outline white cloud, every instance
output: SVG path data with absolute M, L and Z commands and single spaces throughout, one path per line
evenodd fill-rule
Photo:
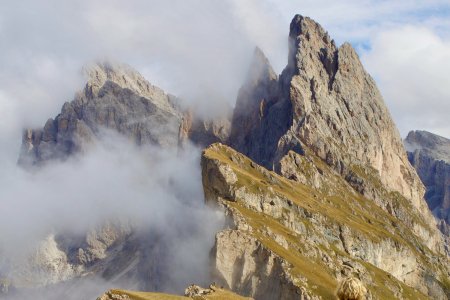
M 379 32 L 372 41 L 372 49 L 362 54 L 362 58 L 368 70 L 376 79 L 402 135 L 405 136 L 409 130 L 421 129 L 430 131 L 450 138 L 450 124 L 448 116 L 450 109 L 450 90 L 448 86 L 449 80 L 448 71 L 450 67 L 450 40 L 445 40 L 429 29 L 424 27 L 407 25 L 396 29 Z
M 56 234 L 69 232 L 74 236 L 83 236 L 88 230 L 111 220 L 119 220 L 130 221 L 135 231 L 145 233 L 139 239 L 140 243 L 152 243 L 150 236 L 157 235 L 159 245 L 168 247 L 164 254 L 154 259 L 161 264 L 153 266 L 167 271 L 169 278 L 161 278 L 153 283 L 162 289 L 179 292 L 194 279 L 198 282 L 207 283 L 208 273 L 209 252 L 213 245 L 215 233 L 224 225 L 224 216 L 205 206 L 201 182 L 200 159 L 200 150 L 188 147 L 183 151 L 134 146 L 128 139 L 111 134 L 106 134 L 103 139 L 80 157 L 73 157 L 64 163 L 53 163 L 33 173 L 27 172 L 13 164 L 2 166 L 0 173 L 2 214 L 0 218 L 0 276 L 20 281 L 22 273 L 17 270 L 24 270 L 29 281 L 33 272 L 40 273 L 27 263 L 28 258 L 40 241 L 52 232 Z M 92 299 L 101 294 L 98 290 L 82 299 Z M 34 279 L 46 282 L 42 273 L 40 278 Z M 61 299 L 58 297 L 50 297 L 46 299 Z M 128 284 L 123 288 L 134 288 Z M 193 256 L 188 250 L 196 252 Z

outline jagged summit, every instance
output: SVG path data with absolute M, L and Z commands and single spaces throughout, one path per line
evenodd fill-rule
M 267 122 L 278 125 L 280 117 L 286 122 L 280 125 L 277 136 L 268 147 L 273 150 L 265 156 L 251 155 L 252 150 L 245 150 L 246 146 L 237 148 L 264 165 L 276 168 L 277 163 L 289 150 L 308 147 L 342 174 L 346 173 L 352 164 L 366 165 L 376 169 L 384 184 L 412 199 L 417 207 L 421 207 L 420 200 L 423 195 L 423 187 L 408 162 L 403 150 L 402 141 L 374 81 L 365 71 L 355 50 L 347 42 L 338 48 L 321 26 L 310 18 L 296 15 L 291 23 L 289 37 L 290 49 L 288 65 L 282 74 L 276 88 L 272 87 L 258 100 L 262 103 L 280 103 L 270 106 L 264 105 L 262 117 L 271 119 Z M 271 138 L 267 135 L 254 135 L 256 128 L 244 138 L 252 145 L 258 145 L 262 139 Z M 239 107 L 246 102 L 240 92 L 237 102 L 235 112 L 245 112 L 249 110 Z M 262 80 L 260 85 L 253 90 L 267 90 L 267 83 Z M 259 93 L 247 92 L 248 96 Z M 259 122 L 264 128 L 265 120 Z M 268 100 L 270 94 L 277 95 Z M 249 118 L 255 113 L 250 111 Z
M 22 151 L 18 162 L 23 165 L 33 165 L 54 159 L 64 159 L 70 155 L 81 151 L 93 141 L 97 140 L 104 128 L 116 131 L 126 136 L 139 145 L 148 144 L 163 146 L 176 146 L 178 142 L 178 133 L 181 122 L 182 114 L 174 104 L 170 96 L 160 89 L 152 85 L 138 72 L 127 65 L 106 62 L 89 65 L 83 69 L 88 78 L 84 89 L 78 92 L 73 100 L 64 104 L 59 115 L 54 119 L 50 118 L 42 129 L 26 129 L 23 136 Z
M 263 52 L 259 47 L 255 47 L 252 60 L 247 77 L 247 80 L 251 80 L 251 83 L 255 84 L 259 81 L 264 80 L 266 81 L 275 80 L 279 77 L 278 76 L 273 69 L 269 61 Z M 251 84 L 248 81 L 247 84 Z
M 225 117 L 219 120 L 203 120 L 188 110 L 183 110 L 180 105 L 180 99 L 168 94 L 161 89 L 151 84 L 136 70 L 125 64 L 106 62 L 99 62 L 84 66 L 83 71 L 87 78 L 86 86 L 76 94 L 74 100 L 63 105 L 61 112 L 55 119 L 50 118 L 42 129 L 26 129 L 23 135 L 22 151 L 18 162 L 23 165 L 34 165 L 51 159 L 63 159 L 74 153 L 78 152 L 98 139 L 102 130 L 106 128 L 117 132 L 129 138 L 139 145 L 149 144 L 167 147 L 177 147 L 184 144 L 188 140 L 198 145 L 205 146 L 218 141 L 225 141 L 229 134 L 230 121 Z
M 151 84 L 137 71 L 128 65 L 116 62 L 103 61 L 87 65 L 82 69 L 87 78 L 87 82 L 85 87 L 84 92 L 90 98 L 98 96 L 101 89 L 107 82 L 111 82 L 123 89 L 128 89 L 141 96 L 152 100 L 153 103 L 162 109 L 176 114 L 176 113 L 165 92 L 161 89 Z
M 299 15 L 296 15 L 291 22 L 289 36 L 289 47 L 288 64 L 287 69 L 294 73 L 299 74 L 298 71 L 307 67 L 311 63 L 316 63 L 313 53 L 319 53 L 319 58 L 329 76 L 332 77 L 336 70 L 336 51 L 337 49 L 334 40 L 332 40 L 322 26 L 310 18 Z
M 319 157 L 349 182 L 356 190 L 377 203 L 382 209 L 391 210 L 392 200 L 378 194 L 376 181 L 381 183 L 388 191 L 397 192 L 416 208 L 430 224 L 436 224 L 423 199 L 424 187 L 408 160 L 400 135 L 374 81 L 364 68 L 356 52 L 350 44 L 345 43 L 338 48 L 325 30 L 317 23 L 309 18 L 298 15 L 291 22 L 289 38 L 289 57 L 288 64 L 278 79 L 260 80 L 256 86 L 243 85 L 237 99 L 232 127 L 237 129 L 230 135 L 230 144 L 240 152 L 266 167 L 288 176 L 283 159 L 291 150 L 301 156 L 308 150 Z M 418 234 L 436 246 L 439 242 L 438 234 L 435 229 L 425 235 L 422 229 L 416 228 Z M 406 208 L 399 207 L 405 211 L 395 213 L 406 216 Z M 248 109 L 248 103 L 252 103 L 252 109 Z M 434 238 L 428 239 L 429 233 Z
M 259 48 L 255 48 L 252 61 L 247 76 L 245 83 L 240 89 L 237 98 L 233 116 L 230 136 L 229 141 L 235 148 L 250 156 L 263 158 L 268 157 L 273 150 L 271 146 L 275 141 L 272 139 L 281 133 L 271 131 L 276 129 L 275 123 L 269 124 L 264 122 L 268 119 L 264 117 L 269 108 L 277 102 L 278 86 L 278 77 L 263 52 Z M 261 142 L 259 146 L 253 145 L 253 140 Z M 267 135 L 267 140 L 262 138 Z

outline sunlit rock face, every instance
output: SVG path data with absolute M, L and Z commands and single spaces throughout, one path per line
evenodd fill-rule
M 369 291 L 368 299 L 447 299 L 450 291 L 446 287 L 446 278 L 450 271 L 450 264 L 447 255 L 430 249 L 422 237 L 412 231 L 413 224 L 393 217 L 390 212 L 382 210 L 376 203 L 358 193 L 332 168 L 311 152 L 302 157 L 292 151 L 288 154 L 291 159 L 283 162 L 292 166 L 299 180 L 286 178 L 257 164 L 240 153 L 222 144 L 214 144 L 204 150 L 202 158 L 202 177 L 205 195 L 208 204 L 222 207 L 229 218 L 228 228 L 217 233 L 214 247 L 212 251 L 212 274 L 214 281 L 243 295 L 261 299 L 333 299 L 337 283 L 345 277 L 350 275 L 362 278 Z M 418 223 L 423 222 L 413 206 L 390 199 L 394 205 L 404 205 L 403 210 Z M 383 186 L 378 186 L 380 193 L 389 194 Z
M 229 144 L 236 149 L 265 167 L 291 177 L 286 171 L 289 150 L 301 155 L 310 150 L 341 175 L 360 193 L 376 202 L 383 209 L 404 220 L 408 219 L 408 212 L 401 206 L 392 208 L 392 201 L 378 192 L 376 181 L 388 190 L 405 198 L 431 227 L 431 231 L 418 225 L 413 226 L 413 230 L 433 249 L 441 248 L 439 233 L 435 230 L 436 224 L 423 198 L 424 187 L 416 172 L 409 162 L 398 131 L 374 81 L 364 69 L 355 50 L 347 42 L 338 47 L 321 26 L 310 18 L 297 15 L 292 21 L 290 27 L 288 64 L 279 77 L 273 71 L 269 63 L 260 50 L 256 50 L 247 81 L 240 90 L 235 107 Z
M 417 171 L 426 188 L 425 198 L 431 211 L 439 221 L 439 227 L 445 235 L 450 236 L 450 144 L 450 140 L 440 136 L 424 131 L 411 131 L 408 135 L 404 142 L 408 157 L 411 163 Z
M 374 168 L 386 186 L 399 192 L 411 200 L 416 208 L 423 208 L 423 186 L 404 154 L 402 141 L 374 81 L 364 69 L 355 50 L 347 42 L 338 48 L 326 31 L 317 23 L 306 17 L 296 16 L 291 23 L 289 38 L 290 48 L 287 66 L 278 79 L 260 50 L 255 52 L 255 59 L 246 84 L 241 88 L 236 105 L 232 133 L 230 140 L 232 146 L 267 167 L 276 169 L 281 158 L 290 150 L 301 152 L 302 146 L 308 146 L 320 157 L 342 174 L 347 174 L 353 164 Z

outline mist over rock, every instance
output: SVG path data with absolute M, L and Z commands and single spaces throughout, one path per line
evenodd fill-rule
M 450 140 L 440 136 L 424 131 L 410 131 L 404 141 L 410 163 L 416 168 L 417 172 L 424 184 L 426 188 L 425 198 L 431 211 L 440 221 L 439 226 L 442 232 L 450 237 Z
M 207 146 L 215 142 L 225 142 L 228 138 L 230 127 L 230 113 L 225 113 L 221 119 L 207 119 L 200 118 L 190 109 L 180 108 L 181 100 L 152 85 L 140 74 L 127 65 L 106 62 L 94 64 L 84 68 L 84 72 L 87 76 L 88 80 L 83 90 L 76 93 L 74 101 L 64 103 L 59 115 L 54 119 L 50 118 L 42 129 L 26 129 L 23 135 L 22 148 L 18 164 L 25 165 L 39 164 L 48 160 L 65 159 L 70 155 L 82 151 L 101 137 L 104 129 L 119 133 L 125 136 L 137 145 L 151 145 L 165 147 L 176 147 L 191 142 L 202 147 Z
M 285 109 L 283 105 L 279 107 L 278 96 L 279 98 L 278 76 L 272 68 L 268 60 L 260 49 L 256 48 L 254 52 L 253 59 L 248 74 L 247 80 L 240 89 L 238 94 L 234 111 L 229 142 L 233 147 L 244 154 L 249 156 L 265 165 L 271 164 L 270 159 L 274 154 L 276 141 L 287 129 L 286 119 L 283 113 Z

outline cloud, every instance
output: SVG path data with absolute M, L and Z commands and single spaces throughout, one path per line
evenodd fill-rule
M 193 281 L 207 283 L 209 268 L 209 252 L 213 245 L 215 233 L 224 225 L 223 215 L 205 206 L 201 178 L 199 149 L 189 147 L 183 151 L 145 147 L 138 148 L 122 137 L 107 133 L 102 140 L 81 156 L 76 156 L 63 163 L 53 163 L 31 174 L 13 165 L 0 169 L 2 212 L 0 223 L 0 276 L 12 277 L 15 283 L 23 281 L 24 273 L 31 286 L 49 282 L 58 277 L 54 269 L 48 274 L 42 274 L 40 269 L 35 270 L 28 262 L 37 247 L 50 233 L 61 234 L 70 242 L 72 238 L 85 235 L 90 230 L 111 220 L 123 220 L 131 223 L 139 240 L 128 246 L 134 247 L 147 243 L 150 252 L 154 244 L 166 250 L 153 253 L 152 260 L 146 262 L 156 269 L 160 268 L 160 278 L 149 282 L 159 289 L 179 292 Z M 136 288 L 139 278 L 134 278 L 134 285 L 127 281 L 110 283 L 110 287 Z
M 450 41 L 439 36 L 428 28 L 420 26 L 413 26 L 409 25 L 390 30 L 379 32 L 373 40 L 371 49 L 363 53 L 362 59 L 367 68 L 376 79 L 400 131 L 404 137 L 409 130 L 421 129 L 427 130 L 450 138 L 450 124 L 448 120 L 448 112 L 450 112 L 450 90 L 448 86 L 448 70 L 450 66 Z

